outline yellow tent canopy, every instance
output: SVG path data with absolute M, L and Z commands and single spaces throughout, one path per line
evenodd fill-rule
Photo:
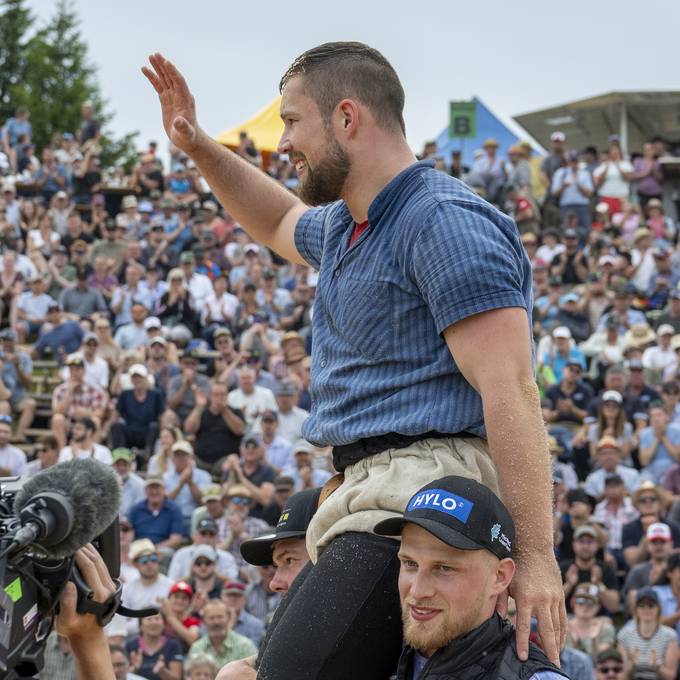
M 220 134 L 216 137 L 216 141 L 225 146 L 234 147 L 239 146 L 239 133 L 244 130 L 252 140 L 259 151 L 271 152 L 276 151 L 283 129 L 283 123 L 279 115 L 281 97 L 277 96 L 270 104 L 242 124 L 236 126 L 231 129 Z

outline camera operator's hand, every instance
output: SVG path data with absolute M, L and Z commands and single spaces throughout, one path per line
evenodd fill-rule
M 59 600 L 60 612 L 56 619 L 56 629 L 58 633 L 67 637 L 70 643 L 76 663 L 77 677 L 82 678 L 97 678 L 97 680 L 114 680 L 113 668 L 106 636 L 103 629 L 98 625 L 96 617 L 91 614 L 81 614 L 76 611 L 77 599 L 77 591 L 73 582 L 68 582 L 63 590 Z M 85 581 L 93 592 L 93 600 L 104 603 L 115 590 L 115 585 L 101 556 L 90 543 L 76 552 L 75 561 Z

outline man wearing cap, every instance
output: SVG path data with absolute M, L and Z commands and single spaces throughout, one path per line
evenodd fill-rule
M 123 391 L 119 394 L 116 406 L 116 414 L 111 425 L 111 437 L 114 447 L 134 447 L 151 452 L 158 436 L 159 430 L 159 420 L 164 411 L 164 399 L 160 391 L 154 388 L 149 388 L 148 375 L 148 369 L 142 364 L 133 364 L 128 371 L 132 384 L 132 389 Z
M 214 292 L 213 286 L 208 276 L 195 271 L 195 263 L 196 261 L 194 253 L 190 251 L 185 251 L 180 256 L 180 265 L 186 277 L 186 284 L 190 294 L 191 303 L 194 310 L 198 313 L 202 312 L 205 306 L 206 302 Z
M 301 438 L 302 425 L 310 413 L 297 405 L 298 399 L 298 388 L 294 381 L 289 379 L 284 379 L 279 384 L 275 392 L 276 401 L 278 406 L 278 427 L 277 431 L 278 435 L 293 445 L 297 440 Z
M 674 547 L 680 547 L 680 526 L 665 517 L 669 500 L 666 491 L 649 480 L 644 480 L 632 497 L 633 503 L 639 513 L 639 517 L 624 526 L 622 532 L 622 541 L 625 561 L 631 567 L 649 558 L 646 540 L 646 532 L 649 526 L 654 523 L 663 522 L 670 526 Z
M 658 596 L 662 618 L 661 623 L 674 629 L 680 620 L 680 553 L 672 552 L 668 557 L 664 576 L 659 585 L 652 584 L 654 590 Z
M 97 386 L 85 382 L 85 364 L 81 354 L 72 354 L 66 360 L 65 364 L 69 370 L 68 379 L 56 387 L 52 397 L 52 410 L 51 429 L 59 441 L 61 446 L 65 446 L 68 434 L 75 419 L 87 418 L 93 421 L 96 427 L 100 427 L 108 402 L 108 396 L 106 392 Z
M 304 439 L 300 439 L 295 444 L 293 448 L 294 456 L 294 464 L 283 470 L 283 474 L 290 477 L 294 480 L 296 491 L 324 486 L 323 485 L 331 478 L 331 473 L 325 470 L 315 467 L 314 462 L 315 448 Z
M 564 326 L 558 326 L 552 332 L 552 348 L 543 356 L 543 364 L 550 366 L 554 373 L 557 380 L 561 381 L 563 377 L 563 370 L 567 363 L 572 361 L 580 365 L 584 371 L 586 367 L 585 358 L 581 350 L 573 344 L 572 335 L 568 327 Z
M 569 358 L 562 371 L 562 377 L 560 383 L 549 388 L 545 395 L 543 412 L 546 422 L 564 426 L 569 431 L 564 434 L 571 446 L 571 438 L 568 434 L 582 423 L 593 396 L 592 388 L 581 379 L 583 368 L 579 359 Z
M 199 355 L 196 350 L 185 349 L 180 360 L 180 373 L 169 380 L 167 391 L 167 406 L 169 410 L 174 412 L 182 425 L 196 405 L 196 393 L 200 391 L 207 396 L 210 389 L 209 379 L 205 375 L 198 373 Z
M 175 580 L 186 579 L 190 575 L 196 548 L 203 545 L 211 546 L 215 551 L 217 559 L 216 570 L 219 575 L 227 579 L 236 579 L 238 575 L 238 568 L 234 557 L 227 551 L 217 547 L 219 541 L 218 526 L 215 520 L 209 516 L 205 516 L 197 522 L 196 528 L 191 535 L 191 543 L 181 548 L 174 553 L 168 569 L 168 576 Z M 221 503 L 221 492 L 216 497 Z
M 85 382 L 96 386 L 104 390 L 108 390 L 109 384 L 109 365 L 103 358 L 97 355 L 97 351 L 99 347 L 99 339 L 96 333 L 92 332 L 87 332 L 84 337 L 82 345 L 79 352 L 83 359 L 85 367 Z M 65 377 L 68 377 L 68 368 L 64 368 Z
M 567 603 L 568 610 L 572 611 L 568 600 L 577 584 L 587 582 L 595 584 L 599 590 L 599 601 L 602 607 L 609 613 L 615 613 L 620 609 L 617 577 L 610 567 L 596 557 L 597 553 L 600 548 L 600 536 L 596 528 L 590 524 L 585 524 L 580 526 L 574 531 L 572 544 L 574 555 L 574 560 L 563 560 L 560 564 L 560 569 L 563 577 L 565 598 Z
M 135 456 L 129 448 L 119 447 L 111 450 L 112 465 L 119 477 L 121 484 L 121 497 L 120 514 L 127 515 L 133 505 L 145 500 L 144 480 L 132 470 L 132 465 L 135 461 Z
M 252 498 L 256 505 L 251 512 L 256 517 L 271 501 L 274 489 L 273 482 L 276 476 L 276 472 L 273 467 L 266 462 L 264 456 L 264 448 L 261 436 L 253 433 L 243 438 L 240 449 L 240 457 L 234 453 L 228 456 L 222 467 L 223 477 L 228 481 L 243 485 L 250 491 Z
M 657 383 L 662 380 L 667 380 L 674 376 L 678 366 L 678 358 L 674 349 L 671 345 L 671 340 L 675 332 L 673 327 L 669 324 L 661 324 L 656 331 L 657 344 L 651 346 L 644 350 L 641 360 L 644 368 L 657 377 L 657 379 L 649 378 L 652 382 Z
M 382 521 L 375 526 L 376 535 L 401 536 L 398 581 L 406 646 L 401 654 L 397 674 L 397 680 L 409 680 L 420 677 L 525 677 L 534 680 L 551 680 L 566 676 L 551 663 L 538 647 L 530 643 L 528 660 L 521 662 L 516 653 L 513 626 L 501 618 L 495 609 L 502 599 L 515 572 L 515 564 L 512 557 L 515 546 L 515 528 L 509 512 L 495 494 L 474 480 L 452 476 L 436 480 L 419 490 L 410 500 L 403 515 Z
M 75 287 L 65 288 L 61 293 L 59 297 L 59 303 L 63 312 L 75 320 L 86 318 L 97 312 L 108 312 L 107 304 L 100 291 L 92 288 L 88 285 L 88 281 L 89 271 L 83 268 L 79 268 L 76 273 Z
M 28 338 L 38 334 L 40 329 L 46 320 L 48 308 L 52 298 L 45 293 L 45 288 L 42 274 L 36 272 L 29 281 L 30 289 L 21 293 L 16 297 L 15 308 L 16 318 L 14 324 L 19 337 L 19 343 L 24 344 Z
M 574 229 L 566 229 L 564 232 L 564 240 L 565 250 L 553 258 L 551 265 L 551 274 L 554 276 L 560 276 L 562 280 L 563 284 L 574 285 L 585 283 L 588 272 L 588 258 L 579 247 L 578 232 Z
M 643 312 L 639 310 L 631 308 L 631 292 L 629 288 L 625 286 L 619 286 L 614 292 L 613 307 L 611 311 L 604 314 L 600 317 L 597 328 L 598 331 L 605 331 L 609 316 L 617 316 L 620 322 L 619 333 L 622 337 L 630 328 L 636 324 L 646 324 L 646 318 Z
M 595 658 L 595 680 L 623 680 L 626 676 L 626 668 L 623 657 L 616 648 L 612 647 L 598 653 Z
M 191 516 L 194 510 L 202 504 L 202 489 L 211 485 L 212 479 L 209 473 L 199 468 L 195 464 L 193 447 L 187 440 L 179 440 L 173 444 L 171 449 L 172 457 L 172 466 L 164 473 L 163 478 L 168 498 L 176 502 L 182 513 L 185 525 L 185 535 L 189 534 Z
M 560 209 L 560 215 L 563 221 L 568 212 L 576 213 L 578 219 L 578 224 L 582 235 L 586 235 L 590 228 L 592 220 L 590 205 L 590 198 L 593 194 L 594 190 L 591 174 L 586 170 L 579 167 L 579 155 L 577 150 L 569 150 L 567 157 L 568 163 L 564 166 L 557 169 L 552 177 L 551 188 L 551 193 L 558 201 Z
M 179 547 L 183 541 L 184 526 L 181 508 L 176 503 L 166 497 L 164 481 L 159 477 L 147 476 L 144 483 L 146 499 L 138 503 L 131 508 L 128 516 L 138 538 L 148 538 L 160 549 L 169 554 Z
M 167 597 L 173 582 L 169 577 L 160 572 L 160 556 L 157 548 L 152 541 L 147 538 L 139 538 L 130 545 L 129 557 L 130 561 L 138 571 L 139 578 L 124 582 L 121 602 L 129 608 L 138 609 L 158 606 L 158 598 Z M 138 620 L 133 618 L 127 618 L 128 635 L 134 633 L 138 630 Z
M 225 582 L 221 590 L 220 598 L 227 606 L 235 620 L 234 631 L 246 637 L 251 640 L 255 646 L 259 648 L 265 633 L 265 627 L 263 622 L 245 609 L 246 601 L 246 585 L 240 581 L 234 580 Z
M 232 408 L 228 403 L 228 386 L 220 382 L 215 382 L 210 385 L 210 390 L 207 398 L 201 390 L 195 391 L 195 406 L 184 422 L 184 430 L 187 435 L 196 434 L 195 449 L 197 463 L 206 469 L 219 471 L 226 457 L 239 451 L 241 440 L 246 428 L 244 415 L 240 409 Z
M 622 590 L 628 610 L 633 611 L 637 591 L 643 587 L 653 585 L 665 575 L 668 559 L 673 550 L 673 542 L 671 530 L 667 523 L 656 522 L 648 526 L 645 536 L 649 559 L 633 566 L 627 574 Z
M 277 472 L 294 465 L 294 453 L 292 444 L 278 434 L 279 424 L 279 417 L 277 412 L 272 410 L 266 410 L 261 416 L 259 424 L 259 428 L 261 431 L 263 444 L 265 449 L 265 457 L 267 461 Z
M 47 316 L 48 325 L 43 326 L 39 337 L 31 353 L 33 358 L 41 358 L 48 347 L 52 356 L 61 365 L 66 356 L 77 351 L 81 344 L 85 333 L 79 323 L 64 317 L 57 302 L 53 301 L 48 307 Z
M 608 478 L 615 475 L 621 478 L 628 493 L 633 494 L 641 484 L 640 475 L 636 469 L 631 467 L 620 464 L 621 458 L 621 448 L 616 438 L 605 434 L 597 443 L 595 461 L 597 465 L 597 469 L 590 473 L 586 479 L 584 488 L 588 494 L 597 499 L 602 499 L 605 491 L 605 483 Z
M 210 599 L 220 599 L 222 588 L 226 581 L 216 573 L 217 556 L 215 548 L 210 545 L 204 544 L 195 547 L 192 556 L 192 560 L 190 574 L 187 580 L 197 597 L 197 602 L 203 602 Z M 197 606 L 197 611 L 202 607 Z
M 27 390 L 31 387 L 33 365 L 29 354 L 16 348 L 16 332 L 9 327 L 0 331 L 0 398 L 0 412 L 10 415 L 15 414 L 19 415 L 14 436 L 19 440 L 23 439 L 25 430 L 30 427 L 33 421 L 37 404 L 35 400 L 27 396 Z
M 90 261 L 93 261 L 96 257 L 101 256 L 105 257 L 112 265 L 112 270 L 117 270 L 122 264 L 127 245 L 124 239 L 118 237 L 118 232 L 116 222 L 112 219 L 108 219 L 105 224 L 102 236 L 104 237 L 95 242 L 90 253 Z

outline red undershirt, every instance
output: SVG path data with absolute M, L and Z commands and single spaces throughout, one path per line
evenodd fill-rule
M 352 234 L 350 240 L 349 246 L 351 247 L 358 238 L 368 229 L 369 225 L 368 219 L 361 223 L 355 223 L 354 229 Z

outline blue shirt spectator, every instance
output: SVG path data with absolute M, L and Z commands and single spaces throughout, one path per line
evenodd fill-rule
M 48 311 L 47 321 L 52 325 L 51 329 L 41 333 L 35 345 L 34 349 L 36 356 L 42 356 L 48 348 L 57 362 L 61 364 L 66 355 L 76 352 L 81 347 L 84 332 L 79 323 L 70 320 L 62 322 L 59 307 L 55 302 Z
M 181 509 L 176 503 L 169 499 L 165 498 L 165 493 L 162 481 L 156 478 L 148 478 L 145 482 L 145 491 L 147 495 L 147 499 L 131 507 L 128 518 L 134 529 L 136 539 L 147 538 L 157 545 L 165 542 L 174 537 L 176 545 L 180 543 L 184 530 L 184 524 Z
M 650 425 L 641 431 L 639 442 L 639 457 L 641 468 L 641 479 L 652 481 L 656 484 L 660 484 L 663 476 L 668 469 L 675 463 L 680 452 L 680 426 L 669 422 L 668 416 L 661 406 L 652 405 L 649 410 Z

